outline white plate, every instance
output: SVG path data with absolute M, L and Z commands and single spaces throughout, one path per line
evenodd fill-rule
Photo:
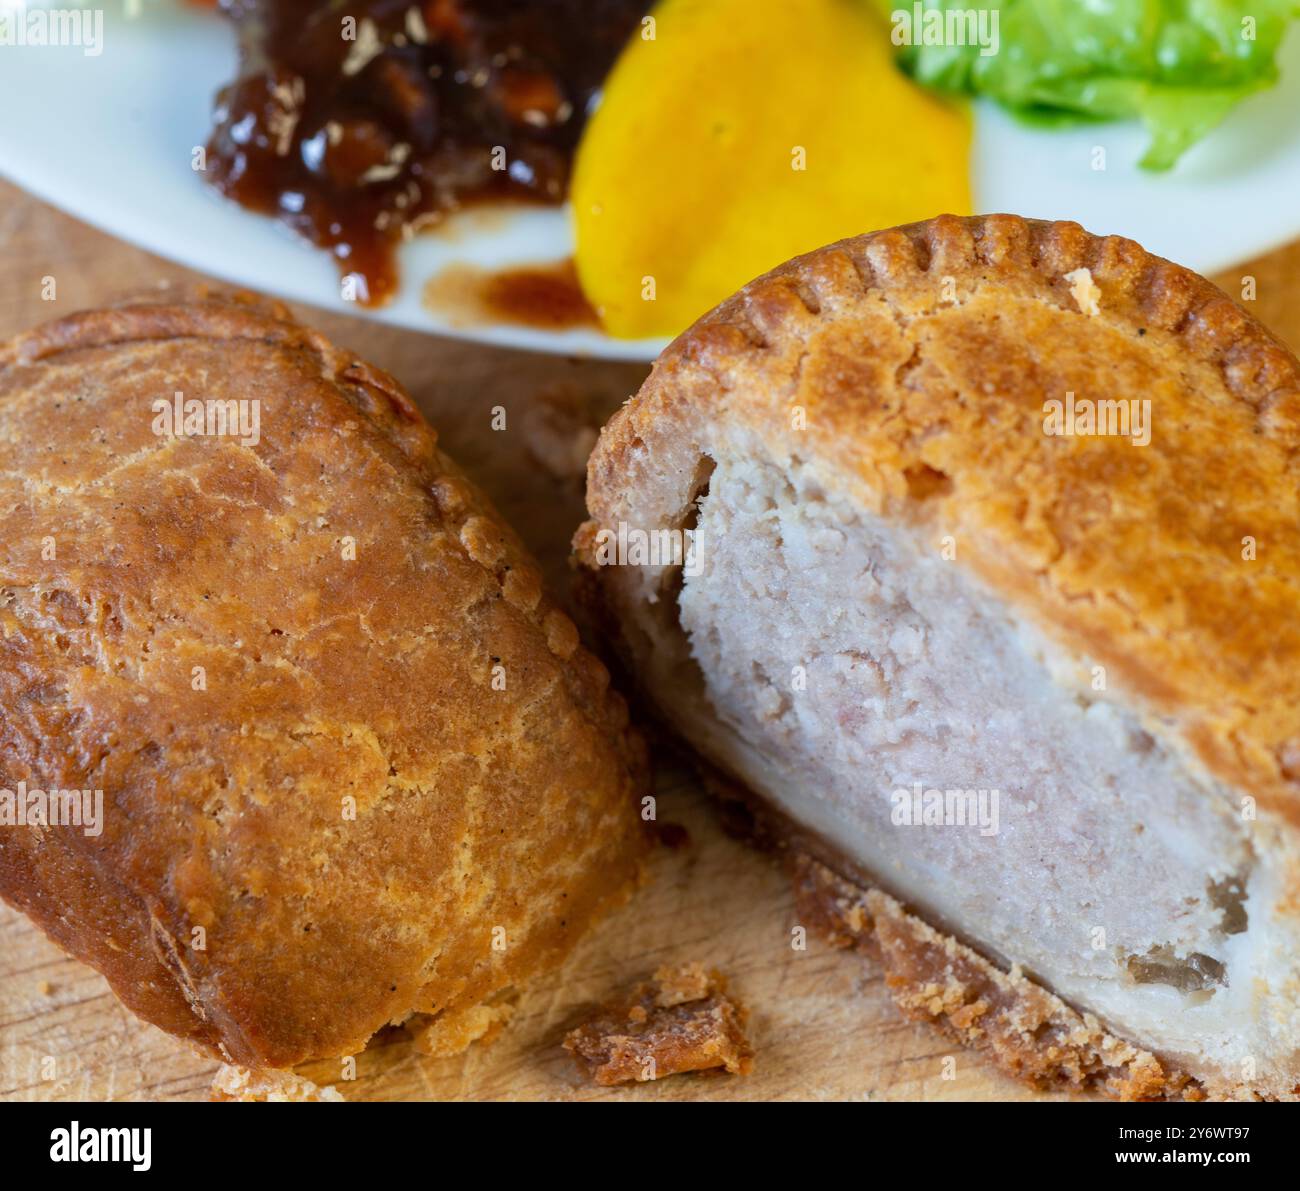
M 207 138 L 213 94 L 235 71 L 234 37 L 227 23 L 214 14 L 150 6 L 144 16 L 129 20 L 119 4 L 106 12 L 102 54 L 88 57 L 79 47 L 0 47 L 0 171 L 28 190 L 103 229 L 206 273 L 307 304 L 365 314 L 386 322 L 513 347 L 614 358 L 648 359 L 663 341 L 619 341 L 590 330 L 556 332 L 511 326 L 458 327 L 430 313 L 419 301 L 424 281 L 454 262 L 497 268 L 562 260 L 572 252 L 571 230 L 564 210 L 527 210 L 419 238 L 404 246 L 400 258 L 404 284 L 395 301 L 379 311 L 364 311 L 341 298 L 335 264 L 328 255 L 298 240 L 272 220 L 251 214 L 217 197 L 190 167 L 192 151 Z M 1092 231 L 1130 235 L 1150 250 L 1204 272 L 1216 272 L 1300 235 L 1300 34 L 1294 28 L 1282 51 L 1282 83 L 1244 102 L 1170 174 L 1146 175 L 1134 166 L 1145 142 L 1140 127 L 1104 124 L 1058 131 L 1028 130 L 991 104 L 977 107 L 974 172 L 977 209 L 1077 220 Z M 1106 169 L 1094 169 L 1094 149 L 1105 148 Z

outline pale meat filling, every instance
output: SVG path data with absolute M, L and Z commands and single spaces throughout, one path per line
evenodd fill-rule
M 711 751 L 804 826 L 818 833 L 893 893 L 1005 966 L 1018 962 L 1028 975 L 1195 1073 L 1278 1053 L 1258 991 L 1267 964 L 1275 876 L 1255 861 L 1235 794 L 1214 785 L 1161 740 L 1161 725 L 1142 722 L 1107 690 L 1094 690 L 1096 676 L 1085 660 L 1063 658 L 982 589 L 960 562 L 945 558 L 940 533 L 916 532 L 834 504 L 800 469 L 731 458 L 718 463 L 700 505 L 697 532 L 703 573 L 683 576 L 677 609 L 715 721 L 689 729 L 711 737 Z

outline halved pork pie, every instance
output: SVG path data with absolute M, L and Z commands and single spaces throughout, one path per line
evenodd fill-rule
M 878 943 L 904 1006 L 992 1047 L 1005 1065 L 1044 1084 L 1104 1085 L 1123 1094 L 1291 1095 L 1300 1080 L 1300 363 L 1211 283 L 1120 238 L 1092 236 L 1076 225 L 1000 216 L 938 219 L 850 239 L 789 262 L 728 299 L 666 349 L 640 392 L 608 425 L 589 464 L 589 522 L 578 535 L 579 554 L 595 571 L 628 660 L 664 716 L 709 759 L 752 790 L 799 852 L 814 857 L 832 902 Z

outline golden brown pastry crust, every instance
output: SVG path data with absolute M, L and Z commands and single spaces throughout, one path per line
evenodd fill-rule
M 1054 640 L 1106 667 L 1112 689 L 1123 690 L 1167 722 L 1213 775 L 1249 790 L 1259 803 L 1300 826 L 1300 497 L 1295 457 L 1300 441 L 1300 362 L 1274 337 L 1208 281 L 1121 238 L 1090 235 L 1076 224 L 992 215 L 966 218 L 948 216 L 850 239 L 795 259 L 742 289 L 669 345 L 638 395 L 609 422 L 588 467 L 588 505 L 593 519 L 577 536 L 578 553 L 592 562 L 595 531 L 622 520 L 628 492 L 652 492 L 668 522 L 683 518 L 690 492 L 665 481 L 664 457 L 681 454 L 715 420 L 737 422 L 786 453 L 798 432 L 847 497 L 867 508 L 923 522 L 955 538 L 962 561 Z M 1042 433 L 1043 401 L 1070 391 L 1094 399 L 1150 399 L 1153 437 L 1145 448 L 1119 436 L 1050 437 Z M 617 611 L 634 599 L 617 567 L 602 577 Z
M 97 839 L 72 828 L 0 829 L 0 891 L 72 953 L 100 969 L 126 1004 L 153 1022 L 243 1066 L 272 1068 L 359 1050 L 378 1027 L 414 1012 L 457 1015 L 558 959 L 591 919 L 629 890 L 643 843 L 635 797 L 643 780 L 643 751 L 603 665 L 581 647 L 573 624 L 543 593 L 539 571 L 490 505 L 437 448 L 435 435 L 394 380 L 296 323 L 282 306 L 210 295 L 197 302 L 157 300 L 65 317 L 0 348 L 0 786 L 103 788 L 106 826 Z M 261 442 L 155 436 L 151 403 L 179 391 L 203 399 L 259 399 Z

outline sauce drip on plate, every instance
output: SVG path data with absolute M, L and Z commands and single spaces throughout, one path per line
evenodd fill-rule
M 357 300 L 372 307 L 387 301 L 399 285 L 393 249 L 403 238 L 438 222 L 468 201 L 507 198 L 554 203 L 566 197 L 571 158 L 593 97 L 648 4 L 648 0 L 372 0 L 221 0 L 221 7 L 239 27 L 241 75 L 218 94 L 205 176 L 216 189 L 252 209 L 270 214 L 334 255 Z
M 424 288 L 423 301 L 425 308 L 444 317 L 453 325 L 509 324 L 553 331 L 597 327 L 597 315 L 581 291 L 572 259 L 556 263 L 522 267 L 499 271 L 485 270 L 469 265 L 451 266 L 429 279 Z

